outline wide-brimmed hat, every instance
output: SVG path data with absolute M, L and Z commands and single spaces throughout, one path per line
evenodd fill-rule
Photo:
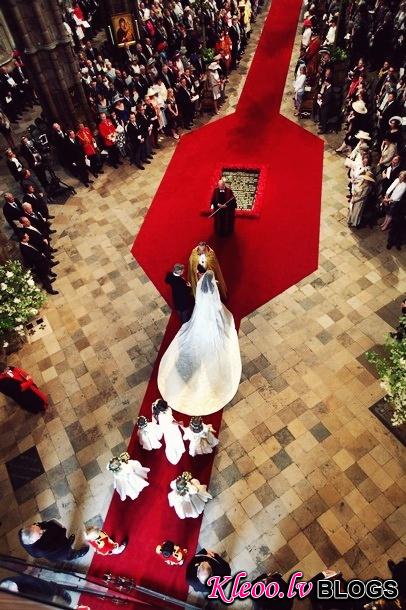
M 156 95 L 156 91 L 154 87 L 150 87 L 147 92 L 147 96 L 150 97 L 154 97 Z
M 329 48 L 325 47 L 321 47 L 319 51 L 319 54 L 327 54 L 331 56 L 331 50 Z
M 361 100 L 357 100 L 351 104 L 354 111 L 360 114 L 367 114 L 368 111 L 366 106 L 364 102 Z
M 155 60 L 152 56 L 149 60 L 148 58 L 147 65 L 148 66 L 150 66 L 155 64 Z
M 356 139 L 365 140 L 371 140 L 369 133 L 362 130 L 359 130 L 357 134 L 355 136 Z
M 375 183 L 375 180 L 372 174 L 370 173 L 366 173 L 361 176 L 364 180 L 374 183 Z
M 208 69 L 213 71 L 219 69 L 220 67 L 218 63 L 216 62 L 212 62 L 208 67 Z
M 397 115 L 393 116 L 389 119 L 389 122 L 393 121 L 391 120 L 395 120 L 398 121 L 401 125 L 402 123 L 402 117 L 401 117 Z

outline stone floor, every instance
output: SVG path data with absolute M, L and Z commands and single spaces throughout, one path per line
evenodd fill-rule
M 352 232 L 346 226 L 346 178 L 342 159 L 333 153 L 337 138 L 326 138 L 319 264 L 319 270 L 243 320 L 240 335 L 244 377 L 235 400 L 225 411 L 210 489 L 215 499 L 206 506 L 200 540 L 202 545 L 228 555 L 234 568 L 250 572 L 277 570 L 284 574 L 300 567 L 309 578 L 325 566 L 338 568 L 348 577 L 388 576 L 386 561 L 406 555 L 405 456 L 402 446 L 367 409 L 384 394 L 370 366 L 366 366 L 365 352 L 381 342 L 398 310 L 405 283 L 406 254 L 386 250 L 385 236 L 375 229 Z M 113 491 L 103 470 L 111 455 L 126 448 L 168 318 L 169 309 L 128 251 L 177 143 L 167 140 L 148 171 L 140 173 L 126 165 L 115 171 L 108 170 L 88 191 L 83 188 L 65 206 L 56 208 L 57 244 L 60 250 L 57 286 L 59 296 L 50 298 L 43 312 L 53 331 L 25 347 L 10 361 L 22 364 L 52 397 L 52 405 L 45 416 L 32 416 L 3 401 L 0 408 L 0 495 L 0 552 L 22 554 L 16 534 L 21 525 L 40 519 L 59 518 L 74 532 L 84 522 L 103 519 Z M 233 111 L 260 30 L 261 16 L 239 73 L 231 76 L 227 103 L 220 115 Z M 12 486 L 6 464 L 19 457 L 32 465 L 32 481 L 15 477 Z M 282 108 L 283 113 L 293 120 L 290 71 Z M 311 121 L 300 121 L 305 128 L 315 131 Z M 298 53 L 297 43 L 292 58 L 292 69 Z M 83 568 L 89 563 L 90 555 L 81 560 Z

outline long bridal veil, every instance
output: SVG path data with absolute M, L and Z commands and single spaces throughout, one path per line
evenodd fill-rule
M 172 408 L 179 412 L 189 415 L 206 415 L 220 410 L 235 396 L 240 381 L 242 368 L 238 337 L 232 314 L 228 310 L 221 302 L 213 271 L 207 271 L 197 283 L 195 307 L 190 321 L 183 325 L 164 354 L 160 363 L 158 374 L 158 386 L 162 396 Z

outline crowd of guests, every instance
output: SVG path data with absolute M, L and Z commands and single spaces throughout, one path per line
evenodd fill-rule
M 364 0 L 347 4 L 343 10 L 339 2 L 321 0 L 311 5 L 305 15 L 300 58 L 298 62 L 294 84 L 295 115 L 303 116 L 304 105 L 319 126 L 319 133 L 337 132 L 342 124 L 345 131 L 342 145 L 335 151 L 345 156 L 345 166 L 348 171 L 348 227 L 355 228 L 380 226 L 380 230 L 388 235 L 387 248 L 396 247 L 399 251 L 406 238 L 406 162 L 404 140 L 404 129 L 406 110 L 406 3 L 387 0 Z M 346 76 L 342 80 L 335 50 L 338 42 L 345 47 L 350 61 Z M 336 30 L 339 22 L 341 31 Z
M 80 76 L 97 129 L 83 123 L 62 126 L 56 122 L 45 127 L 46 134 L 62 167 L 88 188 L 103 171 L 104 162 L 116 169 L 126 159 L 141 170 L 151 163 L 164 136 L 179 140 L 181 128 L 190 130 L 199 112 L 209 109 L 216 114 L 224 98 L 229 72 L 237 67 L 250 36 L 251 26 L 262 4 L 262 0 L 209 0 L 200 13 L 185 1 L 151 0 L 140 5 L 142 42 L 117 48 L 105 42 L 96 47 L 91 37 L 98 28 L 98 0 L 75 0 L 63 12 L 65 26 L 71 35 L 78 59 Z M 3 214 L 19 244 L 23 261 L 49 294 L 59 294 L 52 286 L 56 276 L 53 269 L 58 263 L 53 259 L 56 249 L 51 246 L 51 218 L 48 208 L 51 164 L 38 141 L 29 134 L 17 143 L 10 123 L 18 121 L 23 111 L 37 101 L 35 94 L 26 77 L 22 54 L 15 50 L 15 68 L 10 72 L 2 67 L 0 77 L 0 130 L 9 147 L 6 153 L 8 169 L 23 194 L 4 193 Z M 212 50 L 209 61 L 204 53 L 203 44 Z

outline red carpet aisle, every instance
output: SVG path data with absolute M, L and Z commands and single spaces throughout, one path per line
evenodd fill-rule
M 323 142 L 279 115 L 279 111 L 302 0 L 273 0 L 272 5 L 236 113 L 182 137 L 133 246 L 133 254 L 163 296 L 170 301 L 163 277 L 175 262 L 186 261 L 190 251 L 199 240 L 206 239 L 213 246 L 220 261 L 230 292 L 229 305 L 238 325 L 243 317 L 317 268 Z M 90 575 L 101 575 L 107 571 L 136 578 L 140 584 L 184 599 L 187 594 L 184 569 L 166 567 L 154 553 L 155 546 L 167 537 L 195 552 L 201 519 L 180 521 L 166 501 L 170 481 L 184 470 L 189 470 L 204 483 L 209 483 L 213 455 L 191 459 L 187 453 L 176 467 L 166 461 L 163 450 L 149 453 L 140 449 L 134 432 L 130 445 L 130 454 L 151 469 L 149 486 L 136 501 L 122 501 L 114 494 L 104 528 L 118 540 L 129 534 L 129 547 L 122 557 L 95 558 L 89 571 Z M 212 235 L 212 221 L 199 214 L 210 198 L 214 170 L 219 165 L 259 167 L 267 173 L 260 219 L 237 219 L 234 238 L 221 241 Z M 150 417 L 151 402 L 158 397 L 156 378 L 159 359 L 177 330 L 177 323 L 172 315 L 140 412 Z M 217 431 L 221 425 L 221 412 L 209 418 Z M 91 600 L 91 609 L 106 608 L 106 604 Z M 159 248 L 159 261 L 156 246 L 165 242 L 165 249 Z

